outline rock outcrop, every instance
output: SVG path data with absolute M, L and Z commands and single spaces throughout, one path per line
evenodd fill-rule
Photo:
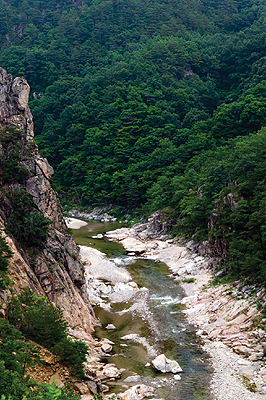
M 15 190 L 26 192 L 30 195 L 34 209 L 50 219 L 50 223 L 46 240 L 41 249 L 27 248 L 13 238 L 7 239 L 14 254 L 12 260 L 9 273 L 14 282 L 14 291 L 19 292 L 24 286 L 28 286 L 39 295 L 47 295 L 54 304 L 62 308 L 65 319 L 69 322 L 71 334 L 75 337 L 88 341 L 92 341 L 91 333 L 95 323 L 95 318 L 87 297 L 87 292 L 85 288 L 84 267 L 80 262 L 78 250 L 72 237 L 68 232 L 57 196 L 49 181 L 53 171 L 47 160 L 41 157 L 33 140 L 34 135 L 32 117 L 28 104 L 30 87 L 23 77 L 13 79 L 4 69 L 0 68 L 0 153 L 1 163 L 0 170 L 1 174 L 0 211 L 0 221 L 3 229 L 7 224 L 13 212 L 11 197 Z M 9 292 L 1 292 L 1 301 L 6 301 Z M 12 167 L 15 159 L 16 165 Z M 10 229 L 12 237 L 12 228 Z

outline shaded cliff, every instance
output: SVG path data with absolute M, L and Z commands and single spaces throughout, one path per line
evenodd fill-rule
M 27 82 L 23 77 L 13 79 L 4 69 L 0 68 L 0 183 L 1 187 L 0 196 L 0 220 L 2 227 L 6 229 L 9 236 L 7 240 L 14 253 L 8 273 L 15 283 L 14 290 L 19 293 L 22 287 L 28 286 L 39 295 L 47 295 L 54 304 L 61 307 L 75 337 L 90 340 L 95 320 L 92 309 L 87 299 L 84 276 L 84 269 L 78 258 L 78 250 L 72 237 L 68 232 L 57 196 L 49 181 L 53 171 L 47 160 L 41 157 L 33 140 L 34 135 L 32 117 L 28 104 L 30 88 Z M 8 295 L 8 291 L 0 293 L 1 298 L 5 301 Z

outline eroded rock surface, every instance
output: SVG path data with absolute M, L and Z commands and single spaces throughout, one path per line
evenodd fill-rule
M 45 159 L 39 155 L 37 147 L 33 141 L 33 126 L 32 117 L 28 104 L 30 88 L 24 77 L 14 78 L 0 67 L 0 153 L 2 157 L 3 165 L 8 161 L 9 153 L 15 151 L 18 159 L 18 168 L 21 173 L 19 178 L 9 178 L 1 182 L 3 190 L 0 195 L 0 210 L 1 226 L 5 226 L 12 212 L 12 206 L 9 195 L 15 191 L 26 191 L 30 196 L 33 202 L 33 207 L 51 220 L 46 241 L 42 249 L 33 255 L 26 248 L 22 253 L 18 249 L 20 245 L 9 237 L 8 241 L 14 253 L 10 267 L 10 275 L 15 283 L 14 290 L 19 293 L 24 286 L 29 286 L 39 295 L 47 295 L 52 302 L 63 309 L 65 319 L 70 323 L 70 333 L 77 338 L 92 341 L 91 335 L 95 322 L 93 311 L 89 303 L 85 286 L 84 269 L 79 260 L 79 253 L 72 237 L 68 232 L 56 194 L 52 188 L 49 179 L 54 171 Z M 1 300 L 6 301 L 8 293 L 1 293 Z
M 28 100 L 30 91 L 30 87 L 25 78 L 21 77 L 15 78 L 13 81 L 12 75 L 7 73 L 3 68 L 0 68 L 0 123 L 4 123 L 17 128 L 26 132 L 27 138 L 30 141 L 33 137 L 33 126 L 32 115 L 28 106 Z

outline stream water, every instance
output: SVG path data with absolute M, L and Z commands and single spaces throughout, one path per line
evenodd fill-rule
M 112 392 L 120 392 L 126 390 L 122 386 L 125 378 L 133 374 L 128 371 L 141 375 L 137 382 L 158 387 L 157 396 L 166 400 L 208 400 L 212 398 L 209 389 L 209 383 L 211 371 L 208 360 L 208 356 L 201 350 L 199 339 L 195 333 L 195 328 L 188 324 L 182 311 L 183 307 L 179 302 L 184 295 L 182 290 L 174 281 L 169 278 L 169 270 L 164 263 L 139 258 L 135 260 L 126 256 L 123 248 L 119 243 L 106 241 L 105 239 L 92 239 L 91 236 L 118 228 L 119 224 L 90 222 L 87 225 L 77 230 L 73 230 L 73 235 L 77 244 L 91 246 L 103 252 L 118 264 L 122 264 L 130 273 L 134 281 L 141 287 L 146 287 L 149 291 L 147 302 L 149 318 L 144 318 L 142 314 L 126 312 L 121 314 L 121 310 L 129 308 L 132 304 L 128 303 L 117 303 L 113 305 L 111 313 L 99 307 L 95 307 L 95 312 L 104 327 L 111 322 L 118 328 L 114 331 L 107 331 L 103 328 L 96 327 L 96 336 L 100 338 L 108 338 L 115 343 L 112 354 L 103 361 L 113 363 L 119 368 L 126 368 L 120 380 L 115 382 Z M 164 353 L 168 358 L 177 360 L 184 372 L 180 374 L 181 380 L 175 380 L 172 374 L 163 374 L 150 367 L 144 365 L 152 360 L 151 353 L 154 349 L 158 355 Z M 146 338 L 150 347 L 146 347 L 139 343 L 122 341 L 120 337 L 132 333 L 136 333 Z

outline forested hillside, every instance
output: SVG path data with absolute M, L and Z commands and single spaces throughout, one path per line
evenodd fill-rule
M 212 242 L 215 251 L 225 259 L 228 272 L 237 277 L 255 277 L 260 282 L 266 284 L 266 127 L 266 8 L 264 0 L 168 0 L 164 1 L 154 0 L 38 0 L 2 0 L 0 10 L 0 65 L 15 75 L 24 75 L 31 85 L 31 105 L 39 148 L 55 169 L 55 185 L 70 199 L 81 205 L 111 204 L 119 209 L 146 215 L 160 208 L 171 221 L 175 234 Z

